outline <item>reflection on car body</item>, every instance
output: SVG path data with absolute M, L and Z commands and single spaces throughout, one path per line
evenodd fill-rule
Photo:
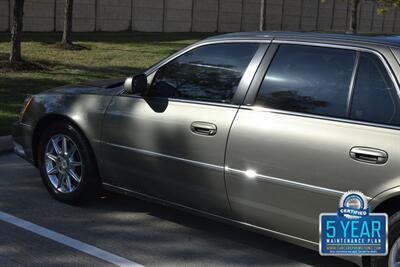
M 45 184 L 53 196 L 65 202 L 76 203 L 93 193 L 100 184 L 107 189 L 146 198 L 233 223 L 313 249 L 318 249 L 318 219 L 321 212 L 336 212 L 339 197 L 348 190 L 355 189 L 365 192 L 373 211 L 388 213 L 392 220 L 389 238 L 392 243 L 399 238 L 400 168 L 400 113 L 398 79 L 400 75 L 400 43 L 389 38 L 320 34 L 274 33 L 238 33 L 211 37 L 184 49 L 148 69 L 144 74 L 125 80 L 56 88 L 33 97 L 15 128 L 14 138 L 18 154 L 35 164 L 40 170 Z M 384 266 L 388 264 L 387 257 L 370 258 L 375 265 Z M 346 258 L 361 264 L 361 258 Z

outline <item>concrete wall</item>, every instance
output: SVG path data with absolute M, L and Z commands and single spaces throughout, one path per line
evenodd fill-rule
M 311 0 L 303 0 L 302 11 L 301 29 L 307 31 L 313 31 L 317 30 L 317 23 L 319 16 L 319 7 L 320 3 L 319 1 Z
M 25 4 L 25 8 L 24 19 L 25 25 L 24 30 L 29 31 L 33 31 L 39 28 L 43 29 L 43 31 L 50 31 L 54 30 L 54 0 L 26 0 Z
M 10 9 L 9 4 L 10 4 L 9 0 L 0 0 L 0 31 L 8 31 L 10 27 L 9 22 L 10 24 L 10 17 L 9 19 Z
M 80 0 L 75 2 L 73 12 L 74 16 L 73 21 L 73 31 L 83 31 L 81 32 L 94 31 L 95 29 L 95 25 L 96 21 L 95 16 L 96 0 Z M 56 31 L 62 31 L 63 27 L 64 19 L 64 14 L 65 0 L 54 0 L 55 4 L 56 14 L 55 23 L 56 27 Z
M 193 6 L 193 0 L 169 0 L 165 2 L 164 27 L 164 31 L 169 32 L 186 32 L 191 31 L 192 24 Z
M 124 31 L 175 32 L 214 32 L 251 31 L 258 30 L 260 15 L 260 0 L 75 0 L 74 11 L 73 30 L 82 32 L 101 31 Z M 323 3 L 319 0 L 266 0 L 265 21 L 265 30 L 288 31 L 344 31 L 348 28 L 350 7 L 348 1 L 338 0 L 327 0 Z M 63 27 L 63 17 L 65 0 L 25 0 L 24 31 L 61 31 Z M 392 10 L 381 16 L 376 13 L 377 6 L 374 1 L 364 0 L 360 6 L 359 27 L 359 32 L 392 33 L 400 33 L 400 10 Z M 9 31 L 12 18 L 12 9 L 14 0 L 0 0 L 0 31 Z
M 196 32 L 213 32 L 217 31 L 218 17 L 218 11 L 219 7 L 218 4 L 218 0 L 194 0 L 194 6 L 193 4 L 194 9 L 193 16 L 193 25 L 192 30 Z
M 248 1 L 243 1 L 242 8 L 241 27 L 240 31 L 249 31 L 253 30 L 258 29 L 259 25 L 260 13 L 260 4 L 259 0 L 246 0 Z
M 164 30 L 164 10 L 165 0 L 133 0 L 133 30 L 140 31 L 154 31 L 158 32 Z

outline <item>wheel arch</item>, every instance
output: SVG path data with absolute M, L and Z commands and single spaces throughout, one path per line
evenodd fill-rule
M 371 212 L 376 213 L 385 213 L 387 214 L 389 218 L 400 210 L 400 186 L 388 190 L 378 195 L 371 200 Z M 372 260 L 370 256 L 363 256 L 362 259 L 363 266 L 371 266 L 371 260 Z
M 371 201 L 371 211 L 375 213 L 387 213 L 389 217 L 396 213 L 396 212 L 400 211 L 400 187 L 396 187 L 381 194 L 377 196 L 373 199 Z
M 95 160 L 96 167 L 98 171 L 97 158 L 95 154 L 92 146 L 84 131 L 74 120 L 67 116 L 62 114 L 47 114 L 40 119 L 35 125 L 32 137 L 32 153 L 34 165 L 38 168 L 38 145 L 41 135 L 46 129 L 50 125 L 56 122 L 64 122 L 71 125 L 78 130 L 87 143 L 89 147 L 90 151 L 89 151 Z

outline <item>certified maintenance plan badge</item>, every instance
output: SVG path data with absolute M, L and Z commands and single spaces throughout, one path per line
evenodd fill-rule
M 387 215 L 382 213 L 369 213 L 368 203 L 365 197 L 361 192 L 353 191 L 349 191 L 344 194 L 340 201 L 339 208 L 337 213 L 324 213 L 320 215 L 320 242 L 319 246 L 321 255 L 387 255 L 388 245 L 387 235 L 388 231 L 388 224 Z

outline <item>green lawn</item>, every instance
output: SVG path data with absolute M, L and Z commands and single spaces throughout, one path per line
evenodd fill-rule
M 207 34 L 181 33 L 136 33 L 127 32 L 123 33 L 74 33 L 75 42 L 89 48 L 89 50 L 73 51 L 66 51 L 51 47 L 50 45 L 60 40 L 60 34 L 52 33 L 24 33 L 23 38 L 22 52 L 25 60 L 42 63 L 51 68 L 47 71 L 28 71 L 8 73 L 0 73 L 0 135 L 11 134 L 11 124 L 17 120 L 21 105 L 27 95 L 34 94 L 53 87 L 90 80 L 102 79 L 116 77 L 125 77 L 140 72 L 168 55 L 200 39 L 205 38 Z M 0 65 L 7 60 L 9 51 L 9 34 L 0 33 Z

